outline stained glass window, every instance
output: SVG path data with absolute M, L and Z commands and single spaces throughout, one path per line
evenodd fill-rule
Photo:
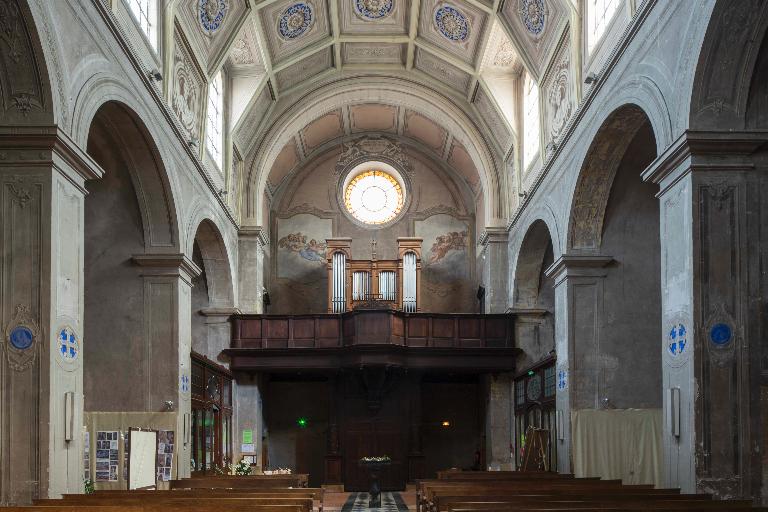
M 588 24 L 587 31 L 588 51 L 591 52 L 604 33 L 608 24 L 609 24 L 621 3 L 621 0 L 588 0 L 587 5 L 587 12 Z
M 347 185 L 344 192 L 344 204 L 349 213 L 358 220 L 364 223 L 374 225 L 387 223 L 395 218 L 403 208 L 404 196 L 402 187 L 396 178 L 386 172 L 379 170 L 369 170 L 361 173 L 352 178 Z

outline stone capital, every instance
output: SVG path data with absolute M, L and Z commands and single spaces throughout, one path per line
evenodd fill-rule
M 486 227 L 478 238 L 478 245 L 484 246 L 495 243 L 502 243 L 506 244 L 508 241 L 509 231 L 504 227 Z
M 545 276 L 555 280 L 555 285 L 558 285 L 568 278 L 579 277 L 604 277 L 607 272 L 606 267 L 615 260 L 610 256 L 587 254 L 563 254 L 549 267 L 545 271 Z
M 132 256 L 132 260 L 137 266 L 142 267 L 141 275 L 147 277 L 178 277 L 191 286 L 192 280 L 202 274 L 202 270 L 189 258 L 183 254 L 140 254 Z
M 71 138 L 66 132 L 54 125 L 45 126 L 13 127 L 0 127 L 0 162 L 4 167 L 37 168 L 55 168 L 83 194 L 87 194 L 84 184 L 85 180 L 100 179 L 104 174 L 103 169 L 82 149 Z
M 649 165 L 642 174 L 642 180 L 659 184 L 661 188 L 659 196 L 688 174 L 695 171 L 742 171 L 754 169 L 750 156 L 768 141 L 768 132 L 762 131 L 721 132 L 703 131 L 686 131 Z
M 242 226 L 238 231 L 238 235 L 240 239 L 256 240 L 260 247 L 265 247 L 269 244 L 269 240 L 267 234 L 262 226 Z

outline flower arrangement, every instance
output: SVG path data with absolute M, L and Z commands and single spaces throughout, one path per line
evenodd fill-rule
M 239 476 L 246 476 L 251 474 L 252 469 L 249 463 L 243 458 L 234 468 L 234 473 Z
M 359 462 L 366 463 L 387 463 L 391 462 L 391 458 L 386 455 L 382 455 L 384 456 L 366 457 L 362 457 Z
M 84 494 L 91 494 L 95 493 L 95 487 L 94 482 L 90 479 L 84 479 Z

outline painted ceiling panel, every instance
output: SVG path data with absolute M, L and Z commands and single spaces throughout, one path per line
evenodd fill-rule
M 278 89 L 283 90 L 298 85 L 303 81 L 311 78 L 331 68 L 333 59 L 331 48 L 326 48 L 315 53 L 295 63 L 276 73 L 276 82 Z
M 501 8 L 500 16 L 509 32 L 510 37 L 516 44 L 520 52 L 524 54 L 533 74 L 540 80 L 562 32 L 568 22 L 570 12 L 569 7 L 560 0 L 506 0 Z
M 366 131 L 377 131 L 396 132 L 397 126 L 397 108 L 389 105 L 372 104 L 350 106 L 350 122 L 351 128 L 354 133 Z
M 315 120 L 305 127 L 301 132 L 301 138 L 305 149 L 305 153 L 308 154 L 315 149 L 324 143 L 342 135 L 343 133 L 343 127 L 342 114 L 341 110 L 336 110 Z
M 178 6 L 176 12 L 181 22 L 191 47 L 200 60 L 202 67 L 207 69 L 214 65 L 214 58 L 228 48 L 233 30 L 238 30 L 250 10 L 247 0 L 230 0 L 223 2 L 212 0 L 182 0 Z
M 458 142 L 454 140 L 454 141 L 449 154 L 448 163 L 462 175 L 473 190 L 473 191 L 477 191 L 480 185 L 480 181 L 478 172 L 469 154 L 463 146 Z
M 277 187 L 283 179 L 294 167 L 299 161 L 296 142 L 293 140 L 283 147 L 271 169 L 268 179 L 271 187 Z
M 344 0 L 339 3 L 340 19 L 340 30 L 343 35 L 370 34 L 387 35 L 404 35 L 408 34 L 410 4 L 409 0 Z
M 323 0 L 304 0 L 300 2 L 293 0 L 287 0 L 273 3 L 259 11 L 262 32 L 266 39 L 272 64 L 277 67 L 287 58 L 297 53 L 315 43 L 331 36 L 327 2 Z
M 420 141 L 437 153 L 441 155 L 447 136 L 447 131 L 429 119 L 415 112 L 410 111 L 406 111 L 404 133 Z
M 472 78 L 469 74 L 444 60 L 420 48 L 416 48 L 414 67 L 442 83 L 446 86 L 457 90 L 462 93 L 466 93 L 468 91 Z
M 342 48 L 342 60 L 345 65 L 350 64 L 366 65 L 387 64 L 403 65 L 406 48 L 404 44 L 390 43 L 343 43 Z
M 480 9 L 464 1 L 448 2 L 440 0 L 422 0 L 419 20 L 418 33 L 419 37 L 454 55 L 469 65 L 474 65 L 479 57 L 481 43 L 484 39 L 483 34 L 487 24 L 487 14 Z

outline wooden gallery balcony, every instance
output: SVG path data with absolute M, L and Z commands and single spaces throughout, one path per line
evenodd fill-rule
M 358 310 L 340 314 L 292 315 L 233 315 L 230 320 L 232 325 L 232 347 L 224 351 L 231 359 L 231 369 L 273 372 L 305 370 L 330 370 L 368 366 L 390 366 L 416 369 L 479 372 L 513 371 L 518 350 L 514 345 L 514 314 L 449 314 L 407 313 L 391 310 Z

